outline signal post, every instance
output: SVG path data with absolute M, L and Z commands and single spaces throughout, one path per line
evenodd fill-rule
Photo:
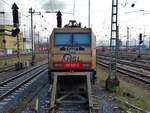
M 12 9 L 13 21 L 13 25 L 15 29 L 12 29 L 12 33 L 10 34 L 14 37 L 17 37 L 17 52 L 18 62 L 16 64 L 16 70 L 18 70 L 22 68 L 23 66 L 23 65 L 20 61 L 20 54 L 19 41 L 19 35 L 18 35 L 20 31 L 19 27 L 19 23 L 18 10 L 19 9 L 17 5 L 15 3 L 12 5 Z

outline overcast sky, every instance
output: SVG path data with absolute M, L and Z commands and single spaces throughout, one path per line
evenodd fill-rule
M 40 27 L 40 26 L 48 28 L 49 33 L 48 31 L 47 35 L 51 33 L 50 32 L 55 26 L 56 28 L 56 14 L 46 14 L 45 15 L 44 10 L 53 10 L 55 11 L 60 10 L 65 13 L 63 13 L 63 25 L 67 24 L 69 20 L 74 19 L 78 20 L 77 21 L 82 23 L 82 26 L 88 26 L 88 0 L 0 0 L 0 11 L 12 12 L 11 11 L 11 6 L 15 1 L 18 6 L 21 13 L 21 19 L 22 29 L 24 24 L 26 25 L 25 29 L 29 29 L 30 23 L 29 25 L 30 21 L 29 15 L 27 18 L 29 8 L 31 7 L 36 10 L 35 11 L 39 12 L 40 11 L 44 17 L 45 18 L 41 18 L 38 14 L 38 16 L 34 16 L 34 22 L 36 25 L 36 30 L 38 31 Z M 130 31 L 130 37 L 131 43 L 132 43 L 136 42 L 133 40 L 138 39 L 139 32 L 140 33 L 144 33 L 144 31 L 146 36 L 144 40 L 148 40 L 148 37 L 150 37 L 150 9 L 149 4 L 150 6 L 150 0 L 118 0 L 119 2 L 119 10 L 118 14 L 119 22 L 118 22 L 120 30 L 120 38 L 125 41 L 126 39 L 125 35 L 127 34 L 127 27 L 129 27 Z M 97 36 L 97 40 L 109 40 L 110 38 L 111 13 L 111 6 L 112 0 L 91 0 L 91 26 L 93 30 Z M 73 9 L 75 12 L 74 11 L 75 17 L 71 14 L 65 14 L 68 13 L 73 13 Z M 131 7 L 132 4 L 135 4 L 135 6 Z M 107 41 L 103 41 L 103 43 L 107 43 Z M 1 22 L 2 20 L 2 13 L 1 16 Z

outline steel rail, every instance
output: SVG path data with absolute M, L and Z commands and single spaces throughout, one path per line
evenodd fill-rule
M 24 75 L 40 67 L 47 64 L 48 63 L 43 63 L 45 64 L 42 64 L 38 66 L 34 67 L 31 69 L 21 73 L 18 75 L 8 79 L 0 83 L 0 86 L 2 86 L 10 82 L 11 82 L 11 81 L 23 76 Z

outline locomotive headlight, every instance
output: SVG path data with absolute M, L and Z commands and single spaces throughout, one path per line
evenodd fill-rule
M 84 64 L 83 63 L 83 68 L 90 68 L 92 66 L 88 63 Z
M 62 68 L 63 66 L 63 64 L 61 63 L 55 63 L 52 65 L 56 68 Z

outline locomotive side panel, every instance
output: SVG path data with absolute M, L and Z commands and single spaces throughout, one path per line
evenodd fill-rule
M 92 68 L 95 74 L 96 74 L 96 37 L 94 33 L 93 33 L 91 29 L 92 38 L 91 36 L 92 40 L 92 65 L 93 67 Z

